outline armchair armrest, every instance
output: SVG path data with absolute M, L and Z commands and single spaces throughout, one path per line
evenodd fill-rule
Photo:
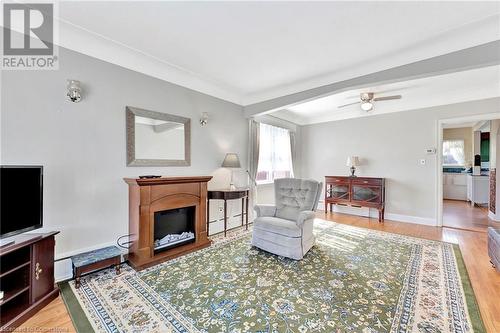
M 276 211 L 276 207 L 273 205 L 255 205 L 254 208 L 257 214 L 257 217 L 270 216 L 275 216 Z
M 306 221 L 313 220 L 314 220 L 315 216 L 315 213 L 312 211 L 301 211 L 298 216 L 297 219 L 296 223 L 299 227 L 303 225 Z

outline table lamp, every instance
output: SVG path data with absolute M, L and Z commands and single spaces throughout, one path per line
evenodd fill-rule
M 231 170 L 231 176 L 230 189 L 233 190 L 236 188 L 233 182 L 233 169 L 237 168 L 241 168 L 241 166 L 239 158 L 237 154 L 235 153 L 227 153 L 222 163 L 221 167 L 226 168 L 230 168 Z
M 351 177 L 355 177 L 356 166 L 359 166 L 359 157 L 357 156 L 349 156 L 347 159 L 346 165 L 349 167 L 350 167 L 351 173 Z

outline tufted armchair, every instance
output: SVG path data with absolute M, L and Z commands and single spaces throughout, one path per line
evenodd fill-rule
M 272 253 L 294 259 L 299 260 L 305 255 L 314 244 L 315 239 L 313 233 L 313 224 L 315 213 L 322 188 L 322 183 L 312 180 L 306 180 L 290 178 L 278 179 L 274 181 L 276 205 L 258 205 L 254 206 L 257 216 L 253 224 L 252 245 L 259 248 Z

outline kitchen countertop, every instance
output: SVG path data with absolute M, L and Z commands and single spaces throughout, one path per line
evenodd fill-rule
M 489 174 L 473 175 L 471 174 L 473 173 L 467 172 L 463 172 L 459 173 L 455 172 L 443 172 L 443 174 L 454 175 L 469 175 L 477 177 L 489 177 Z

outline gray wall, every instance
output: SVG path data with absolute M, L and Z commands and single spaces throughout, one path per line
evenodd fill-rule
M 428 148 L 437 148 L 437 120 L 476 114 L 500 112 L 500 98 L 490 99 L 402 112 L 305 126 L 301 128 L 301 140 L 300 144 L 302 176 L 324 181 L 324 175 L 348 175 L 349 171 L 345 164 L 348 155 L 360 155 L 362 165 L 358 169 L 358 174 L 364 176 L 387 177 L 386 210 L 387 217 L 406 221 L 430 224 L 435 222 L 437 205 L 436 198 L 436 167 L 436 155 L 427 155 L 424 151 Z M 426 165 L 420 165 L 419 159 L 426 159 Z
M 121 178 L 149 174 L 176 175 L 215 175 L 214 180 L 208 185 L 217 187 L 229 184 L 228 171 L 219 169 L 226 152 L 239 152 L 242 166 L 246 166 L 248 132 L 247 122 L 240 106 L 227 102 L 102 61 L 60 48 L 60 69 L 56 71 L 6 71 L 2 73 L 1 134 L 2 164 L 40 164 L 45 167 L 44 190 L 44 226 L 49 230 L 60 230 L 61 234 L 57 238 L 56 252 L 58 256 L 114 242 L 118 236 L 128 234 L 128 197 L 127 186 Z M 126 167 L 126 156 L 125 109 L 127 105 L 192 118 L 192 167 L 152 168 Z M 67 102 L 65 96 L 67 79 L 77 79 L 83 83 L 83 100 L 79 103 Z M 209 123 L 202 128 L 198 123 L 202 112 L 209 112 Z M 237 173 L 241 182 L 247 180 L 242 172 Z

